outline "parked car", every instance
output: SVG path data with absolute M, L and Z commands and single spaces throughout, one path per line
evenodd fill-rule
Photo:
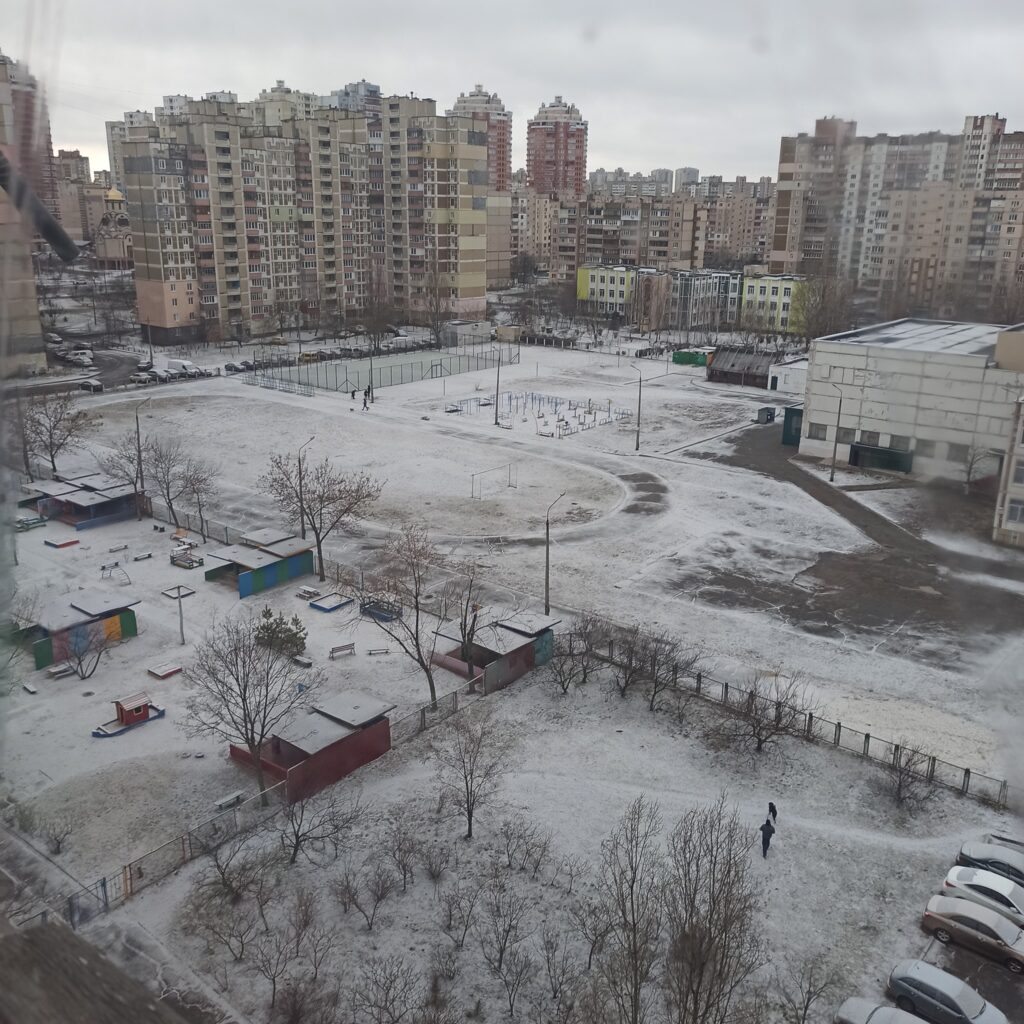
M 201 367 L 199 373 L 199 375 L 203 377 L 214 377 L 218 375 L 214 369 L 207 367 Z
M 184 371 L 175 368 L 167 367 L 165 368 L 161 368 L 161 372 L 167 375 L 168 380 L 179 380 L 185 377 Z
M 834 1017 L 835 1024 L 881 1024 L 920 1024 L 919 1019 L 904 1011 L 894 1007 L 878 1004 L 872 1000 L 856 997 L 849 997 L 839 1008 Z
M 148 372 L 138 372 L 131 375 L 128 379 L 130 384 L 131 383 L 142 385 L 148 385 L 154 382 Z
M 1001 875 L 1020 885 L 1024 885 L 1024 853 L 995 843 L 968 842 L 963 844 L 956 860 L 959 865 L 981 868 Z
M 140 371 L 147 371 L 153 369 L 153 365 L 152 361 L 148 360 L 140 360 L 137 365 L 137 369 Z
M 93 393 L 103 392 L 104 386 L 102 382 L 98 380 L 93 379 L 80 382 L 79 389 Z
M 241 360 L 241 365 L 244 370 L 253 371 L 255 368 L 255 363 L 251 360 Z
M 996 912 L 966 900 L 937 895 L 929 900 L 921 925 L 943 943 L 956 943 L 973 949 L 1003 964 L 1015 974 L 1024 973 L 1024 932 L 1017 926 Z
M 1006 1016 L 958 977 L 921 960 L 908 960 L 898 963 L 893 969 L 888 980 L 888 992 L 900 1008 L 938 1024 L 1007 1024 Z
M 57 333 L 48 332 L 45 336 L 46 342 L 49 344 L 54 344 L 59 345 L 63 343 L 61 338 Z
M 148 374 L 153 381 L 157 383 L 168 383 L 171 379 L 168 371 L 161 369 L 155 369 L 148 371 Z
M 1004 876 L 982 869 L 967 867 L 953 867 L 947 874 L 940 895 L 970 900 L 1002 914 L 1019 927 L 1024 928 L 1024 888 Z
M 224 364 L 224 368 L 227 373 L 236 373 L 244 371 L 245 367 L 239 363 L 235 362 L 228 362 Z

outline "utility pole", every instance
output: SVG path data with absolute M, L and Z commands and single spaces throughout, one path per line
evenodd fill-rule
M 175 585 L 176 595 L 167 594 L 177 601 L 178 609 L 180 642 L 183 646 L 185 643 L 182 602 L 185 597 L 190 596 L 195 592 L 190 589 L 181 585 Z
M 836 423 L 836 430 L 834 439 L 829 480 L 834 483 L 835 475 L 838 441 L 841 419 L 843 396 L 841 389 L 835 383 L 831 383 L 832 387 L 836 388 L 839 394 L 839 402 Z
M 564 496 L 566 492 L 562 492 L 548 507 L 546 514 L 545 525 L 545 567 L 544 598 L 545 616 L 550 614 L 549 586 L 550 580 L 550 513 L 555 504 Z
M 315 438 L 315 434 L 299 448 L 298 455 L 298 481 L 300 524 L 300 535 L 301 539 L 306 539 L 306 534 L 305 513 L 303 483 L 303 449 L 309 445 Z
M 640 448 L 641 407 L 642 401 L 642 369 L 638 367 L 634 364 L 630 364 L 633 368 L 637 370 L 639 375 L 638 388 L 637 420 L 636 431 L 635 451 L 639 452 Z
M 500 385 L 500 373 L 502 357 L 500 348 L 499 346 L 498 356 L 497 375 L 496 384 L 494 425 L 499 425 L 499 407 Z
M 136 457 L 137 461 L 136 470 L 137 475 L 139 496 L 137 502 L 138 508 L 136 509 L 141 520 L 142 502 L 144 499 L 145 490 L 144 467 L 141 438 L 141 431 L 139 417 L 139 408 L 152 399 L 148 398 L 136 405 L 135 410 L 136 440 Z

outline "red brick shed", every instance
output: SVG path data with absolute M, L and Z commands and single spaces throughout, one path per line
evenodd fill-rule
M 267 777 L 286 782 L 286 792 L 289 802 L 304 799 L 335 783 L 391 749 L 390 724 L 386 714 L 396 707 L 357 691 L 349 691 L 318 704 L 301 713 L 265 743 L 259 755 Z M 246 749 L 232 744 L 229 752 L 235 760 L 251 765 L 253 761 Z

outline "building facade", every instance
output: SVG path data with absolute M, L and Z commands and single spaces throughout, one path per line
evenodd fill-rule
M 1012 418 L 1007 448 L 1001 474 L 994 519 L 993 539 L 998 543 L 1024 548 L 1024 394 L 1014 404 L 1014 414 Z
M 782 333 L 799 332 L 796 306 L 798 293 L 804 279 L 796 275 L 766 275 L 744 278 L 742 288 L 742 305 L 738 322 L 750 329 Z
M 108 189 L 104 197 L 104 211 L 93 238 L 96 261 L 101 268 L 122 270 L 131 269 L 134 263 L 131 227 L 127 212 L 127 205 L 123 194 L 114 189 Z
M 96 231 L 105 211 L 105 198 L 109 190 L 88 180 L 74 180 L 62 179 L 58 184 L 58 197 L 60 206 L 62 226 L 72 239 L 79 242 L 91 242 L 95 237 Z
M 811 346 L 799 453 L 829 460 L 835 447 L 838 462 L 868 468 L 898 469 L 921 477 L 968 483 L 995 477 L 1001 470 L 1020 394 L 1024 393 L 1024 330 L 983 324 L 905 319 L 818 339 Z
M 91 177 L 89 159 L 81 154 L 79 150 L 66 150 L 60 149 L 57 155 L 58 172 L 60 180 L 91 182 Z
M 487 264 L 487 194 L 486 137 L 469 118 L 437 116 L 433 100 L 387 96 L 379 116 L 317 106 L 312 116 L 284 116 L 280 122 L 264 100 L 244 105 L 213 100 L 190 101 L 181 112 L 129 130 L 123 146 L 128 212 L 132 237 L 140 320 L 158 344 L 186 337 L 243 337 L 303 323 L 308 327 L 364 309 L 372 292 L 412 318 L 426 308 L 432 288 L 442 289 L 454 315 L 471 318 L 485 313 Z
M 684 334 L 685 340 L 692 342 L 694 334 L 698 333 L 706 337 L 709 333 L 728 329 L 739 322 L 743 281 L 742 272 L 699 270 L 672 271 L 668 325 Z
M 587 145 L 588 125 L 575 106 L 564 101 L 561 96 L 556 96 L 552 104 L 542 104 L 537 114 L 527 123 L 527 181 L 529 186 L 540 192 L 567 192 L 580 197 L 585 193 L 587 180 Z

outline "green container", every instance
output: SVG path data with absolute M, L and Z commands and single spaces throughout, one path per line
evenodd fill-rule
M 688 350 L 674 352 L 672 359 L 673 363 L 679 365 L 688 365 L 705 366 L 707 361 L 707 353 Z

